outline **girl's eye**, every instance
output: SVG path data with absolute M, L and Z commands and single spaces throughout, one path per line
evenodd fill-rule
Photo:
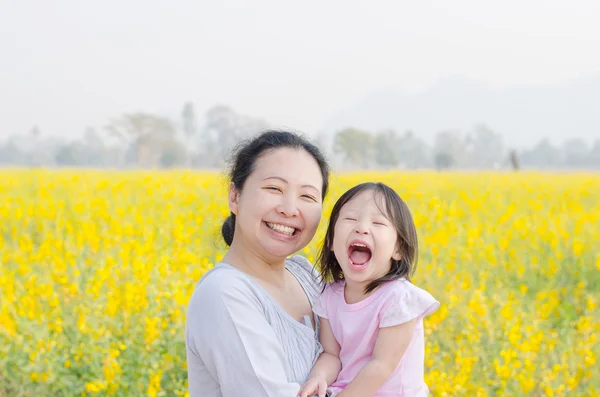
M 356 221 L 356 219 L 347 217 L 343 219 L 346 219 L 344 220 Z
M 378 222 L 374 222 L 375 225 L 386 226 L 384 223 Z

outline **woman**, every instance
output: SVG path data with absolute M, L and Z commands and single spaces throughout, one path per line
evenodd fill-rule
M 323 348 L 318 340 L 319 325 L 318 318 L 312 314 L 312 304 L 319 291 L 318 274 L 307 260 L 300 256 L 287 257 L 304 248 L 314 236 L 321 218 L 323 201 L 328 190 L 329 168 L 319 149 L 299 136 L 288 132 L 270 131 L 258 136 L 238 149 L 234 158 L 228 197 L 231 214 L 222 227 L 222 235 L 229 248 L 222 261 L 203 276 L 192 295 L 187 313 L 186 338 L 189 393 L 191 397 L 296 397 Z

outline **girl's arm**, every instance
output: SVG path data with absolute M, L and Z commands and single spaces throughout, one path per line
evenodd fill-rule
M 393 326 L 380 328 L 375 347 L 372 359 L 361 369 L 357 375 L 346 387 L 343 391 L 336 395 L 336 397 L 368 397 L 373 395 L 383 384 L 396 369 L 412 338 L 416 327 L 417 318 L 404 323 Z
M 329 322 L 326 318 L 320 317 L 321 324 L 320 335 L 320 341 L 325 351 L 320 355 L 311 372 L 307 381 L 303 386 L 299 394 L 300 397 L 313 397 L 316 393 L 320 397 L 325 396 L 325 388 L 335 381 L 341 369 L 341 363 L 339 357 L 340 346 L 334 336 Z

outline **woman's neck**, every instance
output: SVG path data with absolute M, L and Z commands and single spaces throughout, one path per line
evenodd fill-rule
M 277 286 L 285 286 L 287 280 L 286 275 L 285 258 L 281 258 L 267 257 L 247 247 L 240 242 L 234 241 L 221 261 L 231 265 L 251 276 L 267 283 Z

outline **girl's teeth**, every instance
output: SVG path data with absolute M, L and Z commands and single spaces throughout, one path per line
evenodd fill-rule
M 292 227 L 271 223 L 267 223 L 268 227 L 272 229 L 277 231 L 291 236 L 294 232 L 296 230 Z

